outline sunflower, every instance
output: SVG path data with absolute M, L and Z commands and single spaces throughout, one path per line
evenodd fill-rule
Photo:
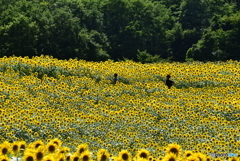
M 148 159 L 150 152 L 149 151 L 145 149 L 140 149 L 142 150 L 139 150 L 137 154 L 137 158 L 139 158 Z
M 153 156 L 152 161 L 157 161 L 157 158 L 154 158 Z
M 20 141 L 19 144 L 20 152 L 24 152 L 24 151 L 26 148 L 26 142 L 24 141 Z
M 58 158 L 55 158 L 55 156 L 50 154 L 51 155 L 48 155 L 44 156 L 43 161 L 54 161 Z
M 18 153 L 20 148 L 19 143 L 20 142 L 15 142 L 11 144 L 11 153 L 14 154 Z
M 153 160 L 153 156 L 149 156 L 148 160 L 151 161 Z
M 193 152 L 188 150 L 189 151 L 185 151 L 184 153 L 184 157 L 187 158 L 193 155 L 194 153 Z
M 204 154 L 200 153 L 195 153 L 194 156 L 196 156 L 199 160 L 200 161 L 205 161 L 206 160 L 206 156 Z
M 232 157 L 227 160 L 229 161 L 238 161 L 240 160 L 236 157 Z
M 40 140 L 38 140 L 34 142 L 30 145 L 35 149 L 36 149 L 41 146 L 44 146 L 44 143 Z
M 163 161 L 176 161 L 177 160 L 177 156 L 173 153 L 170 153 L 166 155 L 163 159 Z
M 56 151 L 57 147 L 57 145 L 53 143 L 51 143 L 51 142 L 46 145 L 46 150 L 50 153 L 54 153 Z
M 52 140 L 50 141 L 58 146 L 56 147 L 60 147 L 62 145 L 62 141 L 57 138 L 55 138 Z
M 38 149 L 35 153 L 36 160 L 39 161 L 43 159 L 44 157 L 44 151 L 42 149 Z
M 10 160 L 7 156 L 1 155 L 0 157 L 0 161 L 10 161 Z
M 99 149 L 101 150 L 98 150 L 97 155 L 97 161 L 107 161 L 110 156 L 110 155 L 107 150 L 103 149 Z
M 64 161 L 64 156 L 60 156 L 57 161 Z
M 179 156 L 181 152 L 181 146 L 177 144 L 173 143 L 174 144 L 169 144 L 166 150 L 166 153 L 173 153 L 177 156 Z
M 25 153 L 23 157 L 23 161 L 35 161 L 36 159 L 35 155 L 32 153 Z
M 211 161 L 211 159 L 212 158 L 208 157 L 207 156 L 206 161 Z
M 121 160 L 125 161 L 130 160 L 131 160 L 132 157 L 130 153 L 126 150 L 122 150 L 119 154 L 118 157 L 122 159 Z
M 6 141 L 1 144 L 0 145 L 0 155 L 5 155 L 9 153 L 10 149 L 10 143 Z
M 84 151 L 88 150 L 88 145 L 86 144 L 80 144 L 77 148 L 77 152 L 76 150 L 77 154 L 81 155 Z
M 70 148 L 66 147 L 60 147 L 60 153 L 64 154 L 65 153 L 69 153 L 70 152 Z
M 66 155 L 66 161 L 70 161 L 72 155 L 71 154 L 67 154 L 69 155 Z
M 70 161 L 80 161 L 80 158 L 76 152 L 75 154 L 74 154 L 70 157 Z
M 90 151 L 86 150 L 88 151 L 84 151 L 81 155 L 80 157 L 82 161 L 90 161 L 91 160 L 91 156 Z

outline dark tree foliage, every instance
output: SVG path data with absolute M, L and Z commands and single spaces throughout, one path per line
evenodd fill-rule
M 91 61 L 103 61 L 108 59 L 119 60 L 131 59 L 137 61 L 148 63 L 162 61 L 186 61 L 190 60 L 207 61 L 224 61 L 229 59 L 240 60 L 240 0 L 203 0 L 199 1 L 193 0 L 44 0 L 0 0 L 0 56 L 27 56 L 50 55 L 59 59 L 68 59 L 72 58 L 83 59 Z

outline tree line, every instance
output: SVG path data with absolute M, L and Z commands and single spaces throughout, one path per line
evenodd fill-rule
M 44 0 L 0 0 L 0 56 L 28 56 L 51 55 L 56 58 L 61 59 L 77 58 L 92 61 L 103 61 L 108 59 L 117 60 L 129 59 L 145 63 L 161 61 L 191 61 L 195 60 L 202 61 L 223 61 L 231 59 L 240 61 L 240 0 Z

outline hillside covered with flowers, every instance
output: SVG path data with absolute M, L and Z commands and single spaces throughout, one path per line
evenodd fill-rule
M 73 59 L 67 60 L 59 60 L 49 56 L 31 57 L 6 57 L 0 58 L 0 156 L 0 161 L 21 160 L 33 161 L 37 160 L 52 161 L 63 161 L 67 160 L 78 161 L 88 161 L 92 160 L 105 161 L 194 161 L 225 160 L 238 161 L 240 152 L 240 65 L 239 61 L 216 62 L 160 63 L 144 64 L 131 61 L 114 62 L 110 60 L 101 62 L 93 62 Z M 165 78 L 169 73 L 175 84 L 170 90 L 164 84 Z M 119 78 L 116 84 L 112 84 L 114 72 L 118 74 Z M 215 157 L 211 156 L 211 152 L 215 154 Z M 227 158 L 224 154 L 228 154 Z

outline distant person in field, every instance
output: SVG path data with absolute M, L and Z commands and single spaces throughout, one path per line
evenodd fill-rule
M 118 74 L 116 73 L 115 72 L 114 77 L 112 83 L 115 84 L 117 83 L 118 79 Z
M 172 76 L 168 75 L 166 76 L 165 85 L 169 87 L 167 88 L 170 89 L 174 83 L 174 81 L 170 80 L 170 77 Z

